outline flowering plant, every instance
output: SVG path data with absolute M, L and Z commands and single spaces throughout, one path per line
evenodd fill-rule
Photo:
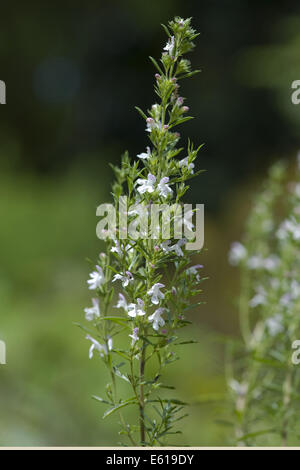
M 239 303 L 244 344 L 234 347 L 235 353 L 228 365 L 228 382 L 236 419 L 235 428 L 235 436 L 238 444 L 247 445 L 269 445 L 269 435 L 273 446 L 275 442 L 284 446 L 293 441 L 297 427 L 297 414 L 299 410 L 299 391 L 300 369 L 293 364 L 293 347 L 300 338 L 300 319 L 299 315 L 300 301 L 300 198 L 299 168 L 296 173 L 296 182 L 288 183 L 288 169 L 282 162 L 272 167 L 265 188 L 257 197 L 247 223 L 247 229 L 243 244 L 235 242 L 232 246 L 229 258 L 231 264 L 240 266 L 241 276 L 241 289 Z
M 198 36 L 192 27 L 190 19 L 175 18 L 164 28 L 168 36 L 168 40 L 159 63 L 151 58 L 157 72 L 155 76 L 155 91 L 159 99 L 146 114 L 137 108 L 144 120 L 151 145 L 132 162 L 127 152 L 123 155 L 121 167 L 113 167 L 116 179 L 113 187 L 114 207 L 118 207 L 119 198 L 126 195 L 126 206 L 122 213 L 119 209 L 116 229 L 101 230 L 106 236 L 106 253 L 101 253 L 88 282 L 89 289 L 95 293 L 91 308 L 85 309 L 86 319 L 91 324 L 90 328 L 83 327 L 88 334 L 86 338 L 91 342 L 89 355 L 100 357 L 108 369 L 111 379 L 106 388 L 106 398 L 93 397 L 109 407 L 103 417 L 119 413 L 122 435 L 126 435 L 131 445 L 163 445 L 168 435 L 178 432 L 173 430 L 174 424 L 182 418 L 183 402 L 172 398 L 162 398 L 162 389 L 173 389 L 161 382 L 161 376 L 166 366 L 179 359 L 173 350 L 176 346 L 187 343 L 179 339 L 178 331 L 190 323 L 186 318 L 187 310 L 200 304 L 196 296 L 200 293 L 199 284 L 203 280 L 200 276 L 201 265 L 191 266 L 191 256 L 199 251 L 188 250 L 187 241 L 184 237 L 175 240 L 174 228 L 166 241 L 155 224 L 151 229 L 151 238 L 146 237 L 142 229 L 138 233 L 136 217 L 142 207 L 147 213 L 155 203 L 164 204 L 180 203 L 188 188 L 186 182 L 200 173 L 195 171 L 195 161 L 200 148 L 196 149 L 189 143 L 186 156 L 180 159 L 175 158 L 184 150 L 177 147 L 180 137 L 179 133 L 173 131 L 175 127 L 191 119 L 187 114 L 189 110 L 179 92 L 181 79 L 194 75 L 199 71 L 192 71 L 190 62 L 183 56 L 194 48 L 193 40 Z M 137 406 L 138 423 L 130 424 L 124 419 L 123 410 L 129 406 Z M 119 398 L 117 384 L 118 379 L 125 381 L 132 392 L 129 398 Z M 136 236 L 124 232 L 120 221 L 126 215 Z M 189 231 L 193 229 L 193 210 L 183 220 Z M 125 349 L 118 345 L 117 337 L 125 332 L 127 340 Z M 122 313 L 118 315 L 110 314 L 113 307 Z M 115 286 L 122 289 L 115 300 Z M 171 216 L 177 221 L 178 214 Z

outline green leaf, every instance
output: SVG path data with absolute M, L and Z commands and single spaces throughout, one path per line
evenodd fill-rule
M 113 371 L 116 376 L 122 379 L 128 383 L 130 383 L 130 379 L 129 381 L 128 377 L 121 373 L 121 372 L 117 367 L 113 366 Z
M 276 433 L 276 430 L 272 428 L 270 429 L 268 429 L 251 433 L 245 435 L 237 439 L 238 442 L 246 441 L 246 440 L 257 437 L 263 435 L 271 433 Z
M 106 417 L 110 416 L 117 411 L 118 411 L 130 405 L 134 405 L 137 404 L 136 400 L 134 401 L 130 401 L 122 402 L 121 404 L 117 405 L 110 409 L 105 412 L 103 416 L 103 419 L 108 418 Z
M 161 75 L 163 75 L 163 71 L 162 70 L 155 59 L 153 57 L 149 56 L 150 59 L 153 64 L 160 74 Z
M 100 320 L 105 321 L 109 321 L 113 323 L 115 323 L 122 326 L 126 326 L 129 328 L 128 324 L 127 326 L 128 321 L 128 320 L 122 317 L 106 316 L 104 316 L 100 318 Z
M 226 400 L 226 396 L 225 394 L 217 393 L 213 393 L 209 394 L 204 394 L 197 397 L 194 403 L 196 405 L 212 403 L 217 402 L 224 401 Z
M 147 120 L 147 116 L 146 115 L 139 107 L 135 106 L 135 108 L 144 119 Z
M 175 342 L 175 346 L 184 345 L 193 344 L 197 344 L 200 342 L 193 340 L 189 340 L 191 341 L 184 341 L 176 343 Z
M 125 351 L 117 349 L 114 349 L 114 352 L 124 359 L 128 361 L 130 361 L 131 360 L 129 356 L 127 355 Z
M 197 70 L 190 72 L 183 75 L 177 77 L 179 80 L 192 77 L 193 76 L 197 74 L 203 72 L 200 70 Z
M 111 405 L 109 406 L 113 405 L 112 403 L 97 396 L 92 396 L 92 400 L 93 399 L 104 404 Z
M 171 37 L 171 32 L 170 34 L 168 27 L 163 24 L 161 24 L 161 25 L 169 38 Z

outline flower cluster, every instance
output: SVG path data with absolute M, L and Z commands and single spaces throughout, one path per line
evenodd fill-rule
M 105 363 L 111 376 L 112 383 L 107 385 L 107 399 L 95 398 L 110 407 L 105 416 L 118 411 L 122 426 L 122 434 L 126 435 L 132 445 L 161 445 L 177 420 L 183 404 L 177 399 L 162 400 L 159 391 L 166 386 L 160 380 L 163 369 L 178 358 L 172 349 L 180 344 L 178 330 L 187 325 L 186 312 L 190 307 L 199 305 L 199 284 L 204 280 L 200 274 L 201 265 L 191 266 L 191 257 L 199 253 L 186 250 L 187 239 L 176 240 L 172 232 L 170 239 L 164 240 L 161 234 L 154 239 L 123 239 L 120 226 L 114 240 L 107 239 L 107 252 L 101 254 L 88 282 L 89 289 L 95 292 L 91 308 L 85 309 L 86 319 L 90 325 L 87 338 L 91 343 L 90 358 L 96 352 Z M 169 38 L 159 63 L 151 59 L 157 70 L 155 77 L 155 90 L 160 100 L 146 113 L 137 108 L 145 122 L 150 145 L 132 161 L 127 152 L 122 158 L 121 167 L 113 167 L 116 179 L 112 192 L 116 208 L 120 196 L 126 194 L 128 202 L 127 216 L 133 224 L 140 203 L 149 208 L 153 203 L 180 202 L 187 189 L 186 181 L 200 173 L 195 172 L 195 161 L 200 148 L 196 149 L 189 143 L 186 156 L 180 159 L 176 158 L 183 150 L 176 147 L 181 136 L 172 129 L 192 118 L 185 115 L 189 110 L 179 92 L 181 79 L 193 75 L 190 64 L 184 55 L 194 48 L 193 40 L 198 36 L 192 28 L 190 19 L 175 18 L 165 29 Z M 129 405 L 137 405 L 140 426 L 128 424 L 121 412 Z M 117 383 L 119 379 L 124 380 L 131 391 L 128 398 L 119 399 L 117 395 Z M 122 348 L 115 338 L 125 332 L 127 348 Z M 184 222 L 191 230 L 193 215 L 192 211 L 184 217 Z M 145 367 L 150 363 L 157 364 L 149 368 Z
M 298 408 L 297 388 L 300 377 L 300 370 L 292 364 L 292 346 L 294 341 L 300 338 L 300 319 L 299 315 L 300 301 L 300 188 L 299 183 L 288 183 L 288 169 L 284 164 L 280 163 L 272 167 L 268 180 L 263 191 L 257 197 L 247 223 L 247 229 L 243 244 L 236 242 L 232 245 L 229 257 L 230 264 L 241 267 L 241 290 L 239 302 L 244 345 L 238 347 L 232 361 L 233 370 L 228 378 L 231 394 L 235 406 L 236 424 L 236 438 L 238 443 L 249 445 L 267 445 L 269 433 L 283 445 L 292 442 L 295 435 L 296 415 Z M 300 167 L 295 174 L 299 181 Z

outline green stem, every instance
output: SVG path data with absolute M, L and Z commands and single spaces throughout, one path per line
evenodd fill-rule
M 287 446 L 288 436 L 288 431 L 289 419 L 287 415 L 287 414 L 291 399 L 292 385 L 292 374 L 291 370 L 289 370 L 286 376 L 283 386 L 283 400 L 284 414 L 282 428 L 281 436 L 282 438 L 282 446 L 285 447 Z
M 140 437 L 141 445 L 144 445 L 145 441 L 145 412 L 144 414 L 145 406 L 144 387 L 145 369 L 146 360 L 145 353 L 145 348 L 146 346 L 144 341 L 143 343 L 142 350 L 140 360 L 140 374 L 139 378 L 140 382 L 140 403 L 139 407 L 140 419 Z

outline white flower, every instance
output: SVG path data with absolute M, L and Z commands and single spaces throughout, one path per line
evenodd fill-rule
M 91 279 L 87 281 L 90 290 L 95 290 L 101 286 L 105 281 L 105 279 L 103 271 L 101 267 L 100 266 L 96 266 L 96 270 L 98 270 L 93 272 L 89 275 Z
M 178 24 L 182 27 L 185 26 L 185 20 L 181 18 L 179 18 L 176 20 Z
M 277 268 L 280 262 L 280 259 L 275 255 L 271 255 L 271 256 L 265 259 L 264 259 L 263 263 L 263 267 L 267 270 L 269 271 L 273 271 L 276 267 Z
M 169 178 L 167 177 L 163 177 L 158 185 L 159 194 L 163 197 L 166 198 L 173 195 L 173 191 L 168 184 L 169 182 Z
M 108 336 L 107 339 L 108 350 L 111 351 L 113 348 L 113 341 L 112 337 Z
M 289 235 L 292 235 L 293 239 L 296 241 L 300 240 L 300 224 L 297 224 L 296 219 L 291 219 L 293 220 L 285 220 L 281 225 L 277 233 L 277 237 L 281 240 L 285 240 Z
M 299 241 L 300 239 L 300 224 L 296 224 L 298 225 L 294 225 L 293 232 L 292 231 L 293 238 L 295 241 Z
M 276 255 L 272 255 L 266 258 L 264 258 L 259 255 L 253 255 L 248 261 L 247 266 L 252 270 L 265 269 L 268 271 L 272 271 L 279 265 L 280 261 L 280 260 Z
M 111 250 L 112 253 L 117 253 L 120 257 L 122 254 L 122 250 L 120 244 L 118 240 L 114 240 L 115 246 L 116 247 L 112 247 Z
M 112 247 L 111 250 L 112 253 L 116 253 L 120 256 L 122 256 L 124 253 L 125 252 L 131 255 L 134 249 L 134 242 L 132 245 L 128 244 L 124 247 L 124 244 L 120 243 L 118 240 L 114 240 L 115 246 L 116 247 Z M 128 215 L 132 215 L 132 213 L 128 211 Z
M 150 147 L 147 147 L 147 151 L 146 153 L 142 153 L 136 156 L 139 158 L 143 160 L 147 160 L 149 159 L 151 155 L 151 151 Z
M 161 243 L 161 247 L 164 252 L 168 252 L 172 251 L 172 248 L 170 247 L 171 241 L 169 240 L 167 240 Z
M 257 292 L 255 296 L 251 299 L 250 304 L 251 307 L 254 308 L 260 305 L 264 305 L 266 302 L 266 292 L 262 286 L 260 286 L 257 288 Z
M 154 175 L 150 174 L 149 174 L 147 179 L 139 179 L 138 178 L 137 183 L 140 187 L 137 189 L 140 194 L 144 194 L 146 192 L 153 193 L 155 189 L 154 186 L 156 182 L 156 178 Z
M 131 346 L 135 346 L 134 345 L 139 339 L 139 328 L 134 328 L 133 330 L 133 334 L 128 336 L 133 339 L 132 340 Z
M 122 308 L 127 311 L 128 305 L 124 295 L 120 293 L 119 294 L 119 299 L 117 305 L 114 307 L 119 309 Z
M 229 261 L 231 265 L 236 266 L 247 257 L 247 249 L 242 244 L 238 242 L 234 242 L 231 246 L 231 248 L 229 254 Z
M 112 282 L 116 282 L 117 280 L 121 280 L 123 288 L 127 287 L 129 284 L 129 283 L 133 281 L 134 279 L 133 275 L 128 271 L 124 274 L 126 275 L 117 274 L 113 277 Z
M 282 324 L 282 316 L 279 314 L 276 315 L 267 319 L 265 323 L 270 335 L 273 336 L 275 336 L 280 333 L 284 331 L 284 328 Z
M 194 173 L 195 164 L 191 162 L 190 164 L 189 162 L 189 158 L 187 157 L 180 161 L 179 162 L 179 168 L 187 167 L 191 174 L 195 174 Z
M 156 310 L 148 319 L 149 322 L 153 323 L 153 329 L 156 331 L 160 330 L 159 329 L 159 327 L 163 327 L 165 324 L 165 322 L 163 318 L 161 317 L 165 310 L 164 308 L 160 308 Z
M 264 263 L 264 261 L 262 257 L 257 255 L 253 255 L 248 261 L 247 266 L 252 270 L 260 269 L 263 267 Z
M 175 44 L 175 38 L 173 35 L 169 40 L 164 49 L 163 50 L 169 53 L 170 56 L 174 56 L 173 55 Z
M 97 341 L 89 335 L 88 336 L 87 334 L 86 339 L 92 342 L 92 344 L 89 351 L 89 358 L 92 359 L 93 357 L 94 350 L 97 350 L 102 358 L 105 355 L 103 354 L 107 355 L 107 349 L 106 345 L 102 345 Z
M 201 278 L 199 272 L 198 274 L 198 270 L 203 268 L 203 265 L 196 265 L 191 267 L 186 270 L 186 273 L 191 276 L 196 276 L 196 281 L 199 282 L 200 282 Z
M 184 246 L 187 242 L 186 238 L 181 240 L 179 240 L 175 245 L 171 246 L 170 247 L 171 241 L 168 240 L 161 243 L 161 247 L 164 252 L 170 252 L 175 251 L 176 255 L 182 257 L 184 256 L 184 254 L 182 250 L 182 246 Z
M 293 306 L 293 301 L 297 300 L 300 296 L 300 284 L 295 280 L 293 280 L 290 287 L 290 291 L 283 295 L 281 299 L 280 300 L 280 304 L 288 308 Z
M 100 318 L 100 314 L 99 299 L 92 299 L 93 307 L 89 308 L 87 308 L 84 310 L 86 315 L 85 316 L 86 320 L 88 321 L 92 321 L 96 318 Z
M 187 242 L 186 238 L 181 240 L 179 240 L 172 248 L 173 251 L 175 251 L 176 255 L 183 258 L 184 254 L 182 250 L 182 248 Z
M 293 280 L 291 284 L 291 295 L 294 300 L 298 299 L 300 295 L 300 284 L 295 280 Z
M 146 122 L 147 124 L 147 126 L 146 131 L 150 133 L 155 129 L 159 127 L 159 126 L 155 121 L 153 118 L 147 118 Z
M 128 314 L 131 318 L 135 318 L 138 316 L 143 316 L 145 315 L 145 311 L 143 310 L 144 306 L 144 302 L 140 299 L 138 299 L 137 302 L 138 302 L 137 304 L 131 303 L 128 307 Z
M 296 184 L 295 189 L 295 194 L 299 199 L 300 197 L 300 184 L 298 184 L 300 183 Z
M 147 293 L 151 298 L 152 303 L 156 305 L 159 304 L 159 301 L 164 299 L 165 296 L 164 295 L 161 291 L 160 289 L 164 287 L 165 287 L 165 285 L 160 283 L 157 283 L 153 285 L 153 286 Z
M 244 396 L 247 394 L 248 390 L 248 384 L 244 383 L 241 383 L 234 379 L 231 379 L 229 383 L 230 388 L 239 396 Z

